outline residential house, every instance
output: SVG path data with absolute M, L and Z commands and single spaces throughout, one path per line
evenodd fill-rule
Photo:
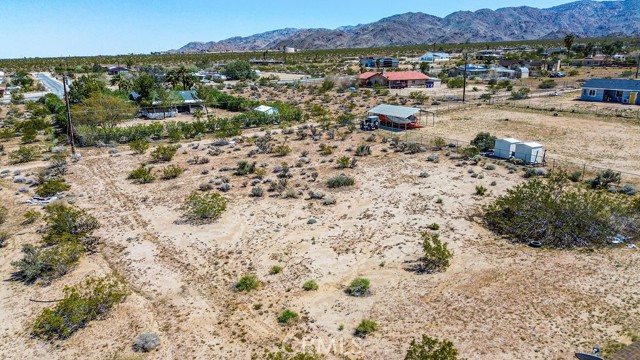
M 1 85 L 4 81 L 4 79 L 5 73 L 3 71 L 0 71 L 0 83 Z
M 640 80 L 624 79 L 589 79 L 582 87 L 582 93 L 580 99 L 586 101 L 612 102 L 626 104 L 633 104 L 640 105 Z
M 515 77 L 518 78 L 524 79 L 525 78 L 529 78 L 529 76 L 530 72 L 528 68 L 524 67 L 517 67 L 513 70 L 515 70 Z
M 437 83 L 433 81 L 429 82 L 430 78 L 426 75 L 422 73 L 413 71 L 399 71 L 397 72 L 366 72 L 359 75 L 358 80 L 361 86 L 369 86 L 380 85 L 385 87 L 394 88 L 419 87 L 427 87 L 428 81 L 432 87 Z
M 468 64 L 466 67 L 466 71 L 467 77 L 476 76 L 482 77 L 488 74 L 489 70 L 485 66 L 481 65 Z M 448 77 L 464 76 L 465 72 L 465 66 L 461 65 L 448 70 Z
M 382 56 L 371 55 L 366 57 L 360 58 L 360 64 L 365 67 L 370 68 L 394 68 L 399 67 L 399 61 L 398 59 Z
M 451 55 L 447 53 L 441 52 L 426 52 L 424 55 L 419 58 L 419 61 L 424 62 L 433 62 L 450 61 L 451 59 Z
M 504 57 L 501 50 L 484 50 L 477 52 L 475 55 L 476 60 L 500 60 L 504 58 Z
M 515 70 L 500 66 L 494 66 L 489 69 L 489 77 L 498 79 L 503 78 L 512 79 L 516 77 L 516 70 Z
M 600 55 L 595 55 L 597 56 L 590 56 L 586 58 L 580 59 L 572 59 L 571 61 L 571 65 L 574 66 L 580 66 L 593 67 L 602 66 L 606 64 L 607 60 L 604 56 Z
M 203 100 L 199 99 L 195 90 L 191 90 L 187 91 L 174 91 L 172 95 L 178 100 L 176 104 L 172 106 L 164 104 L 162 101 L 156 100 L 152 102 L 153 107 L 144 108 L 140 111 L 142 116 L 149 119 L 163 119 L 169 117 L 173 117 L 182 112 L 188 112 L 193 114 L 196 111 L 202 109 Z M 135 92 L 131 92 L 129 98 L 136 101 L 141 96 Z
M 104 70 L 106 70 L 108 75 L 117 75 L 121 73 L 128 73 L 130 70 L 126 67 L 121 66 L 117 65 L 100 65 L 100 67 Z

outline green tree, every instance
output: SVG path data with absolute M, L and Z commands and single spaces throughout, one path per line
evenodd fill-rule
M 421 62 L 419 68 L 421 72 L 427 74 L 430 69 L 430 64 L 427 62 Z
M 451 341 L 445 340 L 439 340 L 431 338 L 423 334 L 421 341 L 412 340 L 404 359 L 407 360 L 456 360 L 457 358 L 458 352 Z
M 257 74 L 253 70 L 250 63 L 246 61 L 236 61 L 230 63 L 226 65 L 223 71 L 224 75 L 226 75 L 228 79 L 233 80 L 238 80 L 257 79 Z
M 496 137 L 487 132 L 479 132 L 471 142 L 471 144 L 482 151 L 487 151 L 495 146 Z
M 133 90 L 140 95 L 139 102 L 147 104 L 151 104 L 153 100 L 154 89 L 156 88 L 156 81 L 155 77 L 147 73 L 142 72 L 134 81 L 133 84 Z
M 74 121 L 78 124 L 92 125 L 104 128 L 112 128 L 123 122 L 134 118 L 137 110 L 136 106 L 120 98 L 114 96 L 101 93 L 93 93 L 90 97 L 85 99 L 81 105 L 74 106 L 72 110 Z
M 75 103 L 82 103 L 86 99 L 95 95 L 105 93 L 107 92 L 106 84 L 102 79 L 96 76 L 83 75 L 72 83 L 70 87 L 69 94 L 69 98 L 70 102 Z
M 128 92 L 132 90 L 133 86 L 133 82 L 121 73 L 118 73 L 111 78 L 110 83 L 113 86 L 117 86 L 120 91 L 123 91 Z
M 424 232 L 422 235 L 423 241 L 423 253 L 424 251 L 423 263 L 424 269 L 428 271 L 440 271 L 449 267 L 451 259 L 453 255 L 452 251 L 448 249 L 447 244 L 442 242 L 439 237 L 439 234 L 432 234 L 428 232 Z
M 565 48 L 567 49 L 567 54 L 569 54 L 575 40 L 575 35 L 572 33 L 570 33 L 566 35 L 563 40 Z

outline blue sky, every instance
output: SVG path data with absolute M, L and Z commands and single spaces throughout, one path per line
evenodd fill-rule
M 544 8 L 570 2 L 569 0 L 544 0 L 530 1 L 508 0 L 485 1 L 469 0 L 448 1 L 438 0 L 365 1 L 355 0 L 270 0 L 219 1 L 195 0 L 184 1 L 166 0 L 104 0 L 100 1 L 78 0 L 1 0 L 0 5 L 0 23 L 4 29 L 0 39 L 0 58 L 37 57 L 112 54 L 145 53 L 178 48 L 191 41 L 216 41 L 234 36 L 246 36 L 261 32 L 288 27 L 304 28 L 315 27 L 335 28 L 341 26 L 372 22 L 391 15 L 407 12 L 423 12 L 442 17 L 459 10 L 493 9 L 510 6 L 531 6 Z

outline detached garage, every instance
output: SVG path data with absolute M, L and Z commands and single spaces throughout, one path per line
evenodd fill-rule
M 510 159 L 516 151 L 516 145 L 522 142 L 518 139 L 510 138 L 503 138 L 501 139 L 496 139 L 494 149 L 494 156 L 505 159 Z
M 516 144 L 515 157 L 522 160 L 526 163 L 543 163 L 545 155 L 545 151 L 543 145 L 535 142 L 525 142 Z

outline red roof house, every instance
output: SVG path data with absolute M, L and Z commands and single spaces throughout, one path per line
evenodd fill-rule
M 391 88 L 422 87 L 426 87 L 430 81 L 430 77 L 420 72 L 410 71 L 401 71 L 395 72 L 366 72 L 359 75 L 358 79 L 361 85 L 366 86 L 370 86 L 379 85 Z

